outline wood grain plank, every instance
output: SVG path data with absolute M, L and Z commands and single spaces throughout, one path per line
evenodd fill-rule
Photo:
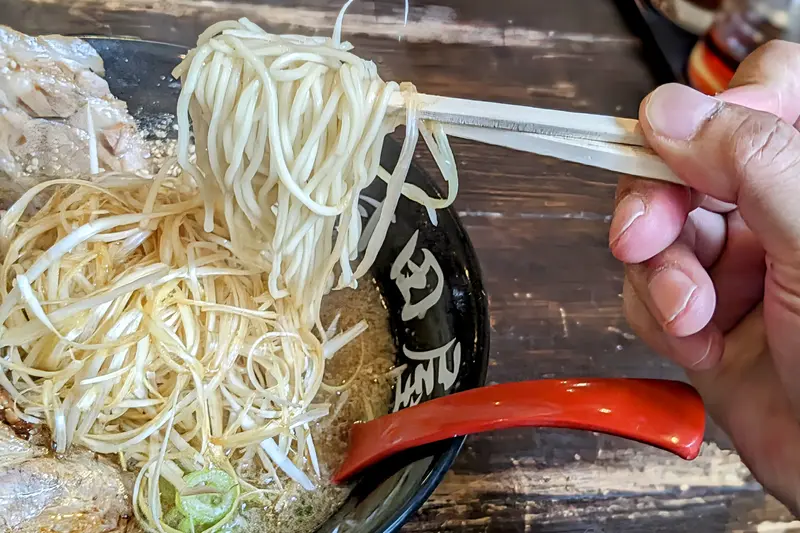
M 559 15 L 562 11 L 556 10 L 551 20 L 535 17 L 536 11 L 523 8 L 519 2 L 505 0 L 496 10 L 480 12 L 481 18 L 459 16 L 462 4 L 445 5 L 426 2 L 410 2 L 408 21 L 412 24 L 407 24 L 402 0 L 384 0 L 379 2 L 357 2 L 349 9 L 344 24 L 346 34 L 361 34 L 410 41 L 426 41 L 478 43 L 495 46 L 520 46 L 547 47 L 550 42 L 561 40 L 572 42 L 636 42 L 624 29 L 616 16 L 610 34 L 595 26 L 597 34 L 580 31 L 558 30 L 559 23 L 568 20 Z M 175 17 L 180 22 L 207 24 L 219 19 L 246 16 L 252 20 L 276 30 L 280 28 L 292 28 L 306 33 L 329 32 L 343 2 L 281 2 L 221 0 L 78 0 L 70 4 L 69 12 L 99 21 L 108 15 L 112 15 L 115 22 L 124 24 L 126 20 L 142 22 L 137 25 L 140 31 L 157 26 L 159 16 Z M 61 0 L 25 0 L 30 5 L 63 7 L 66 3 Z M 589 15 L 598 10 L 596 21 L 614 10 L 602 2 L 599 7 L 589 8 Z M 586 3 L 570 0 L 571 6 L 564 5 L 560 8 L 586 11 Z M 173 32 L 178 37 L 191 37 L 197 33 Z M 546 22 L 547 31 L 542 31 L 536 21 Z M 115 15 L 126 13 L 124 19 Z
M 617 175 L 533 155 L 456 140 L 452 142 L 461 173 L 461 188 L 455 205 L 477 249 L 491 302 L 492 349 L 488 380 L 497 382 L 544 377 L 593 375 L 684 378 L 679 369 L 651 353 L 628 329 L 621 311 L 622 269 L 607 250 L 607 235 Z M 566 430 L 512 430 L 472 436 L 452 471 L 405 531 L 486 532 L 749 532 L 758 533 L 800 530 L 791 524 L 789 514 L 748 477 L 720 430 L 710 425 L 703 457 L 695 463 L 679 463 L 669 456 L 619 438 Z M 640 100 L 655 86 L 637 40 L 629 34 L 611 1 L 561 0 L 412 0 L 408 27 L 403 26 L 402 0 L 355 1 L 344 32 L 360 54 L 375 61 L 385 79 L 413 81 L 421 92 L 635 118 Z M 244 15 L 273 31 L 329 32 L 341 0 L 0 0 L 3 22 L 30 33 L 90 33 L 126 35 L 189 45 L 209 23 Z M 430 172 L 435 171 L 429 157 L 421 151 L 416 160 Z

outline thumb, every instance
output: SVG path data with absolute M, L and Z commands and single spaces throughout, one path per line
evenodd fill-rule
M 707 96 L 684 85 L 669 84 L 658 88 L 643 102 L 640 116 L 643 131 L 652 147 L 689 186 L 716 199 L 737 204 L 744 219 L 762 242 L 768 254 L 783 259 L 800 258 L 800 133 L 793 126 L 772 114 L 747 108 Z
M 747 108 L 706 96 L 685 86 L 671 84 L 658 88 L 643 103 L 641 116 L 642 128 L 651 145 L 672 169 L 692 187 L 719 200 L 737 204 L 743 219 L 764 247 L 768 259 L 764 293 L 764 315 L 766 332 L 771 354 L 796 414 L 800 416 L 800 392 L 795 385 L 800 372 L 800 234 L 800 133 L 791 124 L 772 114 Z M 800 94 L 784 94 L 785 98 L 800 98 Z

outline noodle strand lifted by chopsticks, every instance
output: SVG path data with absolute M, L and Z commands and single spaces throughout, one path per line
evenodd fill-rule
M 354 55 L 348 42 L 340 42 L 341 12 L 332 39 L 270 34 L 246 19 L 216 23 L 200 36 L 197 46 L 173 72 L 184 83 L 178 106 L 180 165 L 201 184 L 206 204 L 205 230 L 213 229 L 212 212 L 224 212 L 226 226 L 231 228 L 233 251 L 245 261 L 269 272 L 269 291 L 276 300 L 292 294 L 305 324 L 316 323 L 322 297 L 332 288 L 351 286 L 371 267 L 384 240 L 399 198 L 402 194 L 432 210 L 449 206 L 457 191 L 457 173 L 449 144 L 441 126 L 417 119 L 413 86 L 381 81 L 374 63 Z M 421 189 L 405 182 L 420 131 L 450 187 L 446 200 L 430 199 Z M 358 210 L 358 194 L 378 176 L 387 181 L 388 191 L 363 257 L 354 270 L 362 228 Z M 406 135 L 397 164 L 391 173 L 380 167 L 380 160 L 385 136 L 404 122 Z M 405 113 L 391 112 L 388 104 L 393 94 L 400 92 L 406 97 Z M 198 155 L 196 165 L 189 161 L 190 117 Z

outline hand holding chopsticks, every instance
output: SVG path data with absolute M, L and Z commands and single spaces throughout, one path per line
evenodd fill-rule
M 580 113 L 421 94 L 417 94 L 420 101 L 419 117 L 444 123 L 448 135 L 548 156 L 631 175 L 676 183 L 683 183 L 647 145 L 636 120 L 608 116 Z M 392 104 L 396 109 L 404 106 L 402 95 L 398 94 Z

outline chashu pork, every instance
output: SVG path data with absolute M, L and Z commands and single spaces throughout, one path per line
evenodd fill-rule
M 90 110 L 93 123 L 100 169 L 134 171 L 146 168 L 147 149 L 125 104 L 112 95 L 106 82 L 102 77 L 104 70 L 102 59 L 88 43 L 77 38 L 58 36 L 29 36 L 0 25 L 0 208 L 7 208 L 20 194 L 39 182 L 50 179 L 76 176 L 90 172 L 88 114 Z
M 108 461 L 84 449 L 75 449 L 65 457 L 55 457 L 47 447 L 20 436 L 8 424 L 0 423 L 0 531 L 12 533 L 99 533 L 130 530 L 133 526 L 130 500 L 132 477 Z M 0 391 L 3 400 L 0 404 L 9 405 L 4 391 Z M 2 409 L 8 420 L 10 408 Z

